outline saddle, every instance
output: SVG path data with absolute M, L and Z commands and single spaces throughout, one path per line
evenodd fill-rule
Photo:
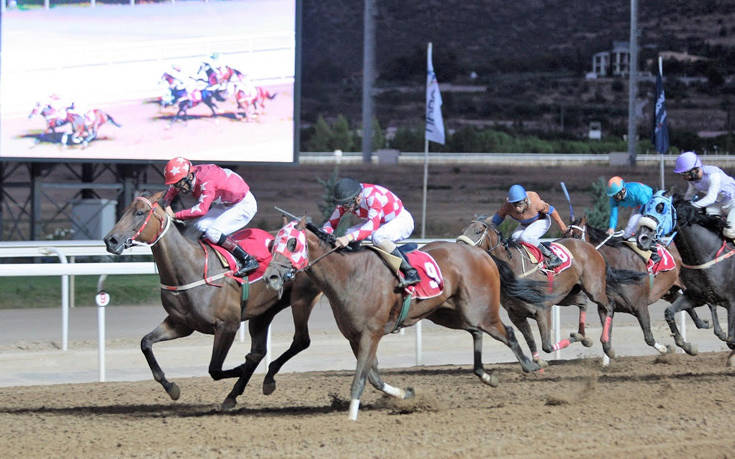
M 655 262 L 651 259 L 652 251 L 646 251 L 638 248 L 637 243 L 630 241 L 621 241 L 627 246 L 640 256 L 646 264 L 646 268 L 650 274 L 654 275 L 660 272 L 664 272 L 674 269 L 676 265 L 673 257 L 669 251 L 662 245 L 657 243 L 655 246 L 659 257 L 659 261 Z
M 544 265 L 543 269 L 553 273 L 555 275 L 565 270 L 571 266 L 573 259 L 572 255 L 567 248 L 562 245 L 555 243 L 550 243 L 549 248 L 563 261 L 560 265 L 549 271 Z M 544 263 L 544 257 L 540 250 L 537 247 L 523 241 L 519 241 L 527 254 L 532 264 Z
M 421 280 L 418 284 L 412 285 L 405 288 L 405 292 L 410 296 L 420 299 L 425 299 L 434 297 L 440 295 L 443 290 L 443 277 L 440 269 L 438 265 L 431 255 L 417 249 L 417 245 L 412 243 L 401 246 L 398 248 L 407 258 L 410 263 L 417 271 Z M 371 245 L 366 247 L 375 252 L 382 258 L 397 277 L 401 278 L 403 275 L 400 270 L 401 259 L 377 247 Z
M 237 242 L 240 247 L 256 259 L 259 263 L 259 268 L 248 274 L 247 277 L 248 283 L 254 283 L 262 278 L 272 256 L 270 250 L 274 240 L 274 236 L 267 232 L 256 228 L 245 228 L 236 232 L 231 235 L 232 239 Z M 232 254 L 225 249 L 205 239 L 206 244 L 215 251 L 223 267 L 235 271 L 239 268 L 237 262 Z M 238 283 L 243 284 L 244 278 L 233 277 Z

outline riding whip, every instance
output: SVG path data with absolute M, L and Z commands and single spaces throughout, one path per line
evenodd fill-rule
M 563 192 L 569 204 L 570 212 L 570 219 L 573 223 L 574 219 L 574 214 L 573 207 L 571 202 L 570 197 L 564 182 L 560 182 Z

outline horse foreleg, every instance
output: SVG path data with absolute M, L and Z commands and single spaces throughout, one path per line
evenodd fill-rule
M 217 380 L 234 377 L 240 377 L 240 372 L 239 367 L 225 371 L 221 370 L 225 359 L 232 345 L 235 336 L 239 328 L 239 321 L 231 320 L 226 321 L 222 320 L 218 320 L 215 324 L 213 348 L 208 371 L 213 380 Z
M 493 387 L 497 387 L 499 383 L 498 377 L 493 372 L 487 373 L 484 368 L 482 361 L 482 333 L 477 330 L 468 330 L 473 339 L 473 373 L 478 376 L 482 382 Z
M 609 311 L 605 305 L 598 304 L 598 313 L 603 329 L 600 341 L 601 341 L 604 353 L 611 359 L 615 359 L 615 352 L 611 345 L 612 337 L 613 319 L 614 311 Z
M 264 314 L 254 318 L 249 321 L 249 333 L 251 337 L 251 349 L 245 358 L 245 363 L 231 370 L 238 378 L 232 389 L 222 404 L 222 409 L 227 410 L 233 408 L 236 404 L 237 397 L 241 395 L 255 370 L 267 352 L 267 338 L 268 328 L 276 312 L 268 311 Z
M 685 342 L 678 329 L 675 318 L 677 313 L 682 310 L 686 310 L 696 306 L 694 302 L 689 298 L 685 294 L 676 299 L 665 311 L 665 318 L 675 339 L 675 343 L 690 355 L 696 355 L 698 352 L 696 345 Z
M 356 370 L 351 387 L 351 398 L 348 416 L 349 420 L 356 421 L 357 419 L 361 396 L 364 390 L 367 375 L 375 357 L 380 337 L 369 331 L 364 331 L 360 337 L 359 342 L 355 343 L 351 341 L 351 345 L 357 358 Z
M 659 353 L 664 354 L 670 350 L 666 346 L 656 342 L 651 329 L 650 318 L 648 307 L 649 306 L 644 304 L 642 305 L 638 305 L 635 309 L 636 313 L 635 314 L 643 333 L 646 344 L 655 348 Z
M 725 341 L 727 340 L 727 336 L 720 325 L 717 310 L 717 305 L 707 304 L 711 312 L 713 328 L 714 333 L 720 340 Z
M 310 339 L 308 327 L 308 320 L 315 304 L 321 295 L 317 295 L 309 302 L 299 299 L 292 304 L 292 315 L 295 329 L 293 339 L 289 348 L 269 365 L 268 370 L 263 382 L 263 393 L 267 395 L 271 394 L 276 388 L 276 383 L 274 377 L 280 370 L 283 365 L 294 356 L 309 347 L 310 343 Z
M 691 308 L 686 311 L 689 315 L 695 325 L 696 329 L 708 329 L 712 327 L 711 323 L 706 319 L 701 319 L 694 308 Z
M 169 382 L 158 364 L 152 351 L 152 345 L 157 342 L 170 340 L 190 335 L 194 331 L 183 324 L 178 324 L 169 316 L 157 327 L 151 332 L 143 337 L 141 341 L 141 349 L 147 361 L 155 380 L 160 383 L 173 400 L 177 400 L 180 395 L 180 389 L 175 383 Z
M 541 370 L 541 366 L 529 359 L 523 352 L 516 338 L 512 327 L 509 327 L 503 324 L 497 312 L 499 307 L 494 308 L 494 313 L 483 322 L 478 324 L 477 328 L 488 334 L 497 340 L 507 345 L 512 351 L 518 360 L 524 372 L 531 372 Z

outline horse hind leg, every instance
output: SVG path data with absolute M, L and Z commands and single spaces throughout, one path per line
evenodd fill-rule
M 141 341 L 141 349 L 152 372 L 154 380 L 158 381 L 173 400 L 177 400 L 180 396 L 180 389 L 176 384 L 167 380 L 164 373 L 158 364 L 152 350 L 152 345 L 158 342 L 170 340 L 190 335 L 194 330 L 182 324 L 178 324 L 169 316 L 157 327 L 152 331 L 143 337 Z
M 723 341 L 727 341 L 727 334 L 723 330 L 719 322 L 717 310 L 717 306 L 715 305 L 707 304 L 711 312 L 713 329 L 714 333 L 719 339 Z
M 357 358 L 357 362 L 355 374 L 351 386 L 351 400 L 348 415 L 348 419 L 353 421 L 357 420 L 361 396 L 364 390 L 366 379 L 374 361 L 380 336 L 365 331 L 360 337 L 359 342 L 350 341 L 350 344 Z
M 521 332 L 532 356 L 533 361 L 537 363 L 540 367 L 544 368 L 548 366 L 548 364 L 545 360 L 541 358 L 530 326 L 527 318 L 508 311 L 508 315 L 511 321 Z
M 670 351 L 666 346 L 657 342 L 654 337 L 651 328 L 649 311 L 648 310 L 648 305 L 638 305 L 635 315 L 643 332 L 646 344 L 655 348 L 660 354 L 665 354 Z
M 683 349 L 687 354 L 696 355 L 698 352 L 696 345 L 685 341 L 681 335 L 676 324 L 676 313 L 694 307 L 695 305 L 686 295 L 682 295 L 674 301 L 674 303 L 667 307 L 664 314 L 666 321 L 674 337 L 676 345 Z
M 473 373 L 484 383 L 492 387 L 496 387 L 500 384 L 498 378 L 494 371 L 487 373 L 482 362 L 482 333 L 477 330 L 470 330 L 469 332 L 473 339 L 474 356 L 473 363 Z
M 537 371 L 541 369 L 540 365 L 528 358 L 523 352 L 516 338 L 512 327 L 505 326 L 498 316 L 495 320 L 490 320 L 485 323 L 478 324 L 477 328 L 488 334 L 497 340 L 507 345 L 512 351 L 518 360 L 524 372 L 530 372 Z
M 377 359 L 374 359 L 373 363 L 368 371 L 367 377 L 371 384 L 378 390 L 390 396 L 400 399 L 410 399 L 415 397 L 415 393 L 414 389 L 410 387 L 403 389 L 389 385 L 382 380 L 379 373 Z

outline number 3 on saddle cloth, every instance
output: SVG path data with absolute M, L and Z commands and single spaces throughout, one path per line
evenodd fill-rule
M 543 267 L 549 277 L 558 274 L 567 269 L 572 265 L 573 257 L 566 247 L 560 244 L 554 243 L 549 244 L 550 251 L 551 249 L 563 263 L 552 269 L 548 269 Z M 539 248 L 531 244 L 521 241 L 520 242 L 526 250 L 532 263 L 537 263 L 544 260 L 544 257 Z
M 254 271 L 247 275 L 249 285 L 261 279 L 272 257 L 270 250 L 274 240 L 274 236 L 262 230 L 255 228 L 245 228 L 229 235 L 244 250 L 256 259 L 259 263 L 259 267 Z M 208 246 L 214 249 L 218 255 L 223 266 L 228 268 L 234 272 L 238 270 L 238 265 L 233 255 L 225 249 L 206 240 Z M 231 274 L 227 276 L 232 278 L 242 285 L 244 281 L 243 278 L 236 277 Z

